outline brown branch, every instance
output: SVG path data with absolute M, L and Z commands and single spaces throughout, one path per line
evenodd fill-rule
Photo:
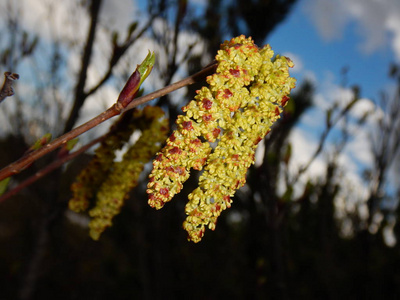
M 207 76 L 216 72 L 217 63 L 213 62 L 197 73 L 175 83 L 169 85 L 159 90 L 149 94 L 145 96 L 140 97 L 131 102 L 122 112 L 133 108 L 139 105 L 155 99 L 163 96 L 183 87 L 194 83 L 203 80 Z
M 78 116 L 80 110 L 86 98 L 93 94 L 111 77 L 113 69 L 120 59 L 133 43 L 144 34 L 156 16 L 152 15 L 147 23 L 137 35 L 127 40 L 121 45 L 115 44 L 113 53 L 109 61 L 109 65 L 107 70 L 103 76 L 95 86 L 85 93 L 84 88 L 86 81 L 87 69 L 88 69 L 93 46 L 94 42 L 97 20 L 102 0 L 93 0 L 91 15 L 92 17 L 86 45 L 82 59 L 82 64 L 78 82 L 75 91 L 74 104 L 64 129 L 64 133 L 71 130 Z
M 105 134 L 95 139 L 89 143 L 83 146 L 79 149 L 69 154 L 64 157 L 53 162 L 41 170 L 37 172 L 32 176 L 20 183 L 14 188 L 8 191 L 0 197 L 0 203 L 1 203 L 19 192 L 23 189 L 60 167 L 65 163 L 73 159 L 86 151 L 91 147 L 96 144 L 102 141 L 108 134 Z
M 218 63 L 214 62 L 205 68 L 197 73 L 182 80 L 149 94 L 133 100 L 127 107 L 123 108 L 117 103 L 99 115 L 87 122 L 65 134 L 39 149 L 23 157 L 0 170 L 0 181 L 6 178 L 19 173 L 26 168 L 36 160 L 53 151 L 70 140 L 95 127 L 101 123 L 113 117 L 133 108 L 169 93 L 183 87 L 204 79 L 207 76 L 215 72 L 217 64 Z
M 12 84 L 14 81 L 19 79 L 19 75 L 15 73 L 7 72 L 4 73 L 5 78 L 4 83 L 0 91 L 0 103 L 7 97 L 14 95 L 14 91 L 12 85 Z
M 0 180 L 19 173 L 26 168 L 33 162 L 56 149 L 70 140 L 78 136 L 94 127 L 108 119 L 119 114 L 120 113 L 114 104 L 113 106 L 101 114 L 82 125 L 63 135 L 46 145 L 41 148 L 22 157 L 20 159 L 0 170 Z

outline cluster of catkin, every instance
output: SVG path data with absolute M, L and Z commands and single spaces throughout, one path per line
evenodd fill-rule
M 90 235 L 94 240 L 98 240 L 101 234 L 106 228 L 111 226 L 113 217 L 118 214 L 129 192 L 137 185 L 139 176 L 145 165 L 161 147 L 168 134 L 168 121 L 165 117 L 162 109 L 158 107 L 148 106 L 142 110 L 136 109 L 126 114 L 111 129 L 107 137 L 96 150 L 94 157 L 88 165 L 79 175 L 71 187 L 73 195 L 69 202 L 69 208 L 77 213 L 88 209 L 91 199 L 95 197 L 95 205 L 88 211 L 91 218 L 89 225 Z M 121 149 L 129 140 L 133 132 L 140 130 L 140 137 L 125 153 L 121 161 L 115 161 L 116 151 Z
M 158 154 L 153 163 L 153 168 L 147 188 L 150 206 L 159 209 L 175 195 L 181 191 L 183 184 L 189 177 L 191 169 L 202 170 L 198 186 L 190 195 L 185 209 L 187 216 L 183 226 L 188 233 L 188 239 L 198 243 L 203 236 L 206 227 L 214 231 L 218 217 L 222 211 L 231 206 L 233 194 L 246 183 L 246 171 L 254 161 L 256 147 L 269 131 L 272 124 L 279 118 L 283 108 L 289 99 L 288 95 L 295 86 L 295 79 L 289 76 L 289 67 L 293 67 L 292 60 L 283 56 L 275 56 L 269 45 L 259 49 L 251 39 L 242 35 L 223 43 L 216 57 L 218 64 L 216 73 L 207 78 L 208 87 L 202 87 L 192 101 L 182 109 L 185 114 L 179 116 L 176 122 L 177 128 L 167 140 L 165 147 Z

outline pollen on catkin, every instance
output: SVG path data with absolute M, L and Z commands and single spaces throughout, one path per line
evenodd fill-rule
M 95 154 L 93 158 L 77 177 L 75 181 L 71 186 L 71 190 L 73 195 L 68 204 L 70 210 L 77 212 L 81 212 L 88 209 L 90 201 L 95 194 L 100 184 L 107 178 L 113 164 L 115 157 L 115 151 L 121 149 L 129 139 L 135 128 L 132 124 L 126 124 L 128 118 L 125 116 L 119 119 L 112 127 L 106 137 L 101 143 L 99 147 L 95 150 Z
M 95 198 L 95 203 L 89 211 L 91 219 L 89 225 L 90 230 L 89 234 L 94 240 L 98 240 L 103 231 L 112 225 L 112 220 L 119 212 L 129 193 L 138 183 L 138 179 L 145 165 L 161 147 L 169 132 L 168 121 L 160 107 L 148 106 L 142 109 L 135 109 L 122 116 L 112 127 L 106 138 L 95 152 L 93 159 L 78 177 L 77 181 L 71 186 L 74 196 L 69 202 L 70 209 L 79 212 L 88 209 L 91 198 Z M 121 149 L 128 141 L 134 131 L 140 133 L 139 139 L 132 145 L 128 149 L 123 156 L 122 161 L 115 162 L 115 151 Z
M 197 188 L 188 196 L 189 200 L 185 208 L 187 216 L 183 226 L 188 233 L 188 239 L 198 243 L 203 236 L 206 227 L 214 231 L 218 217 L 222 211 L 231 206 L 233 194 L 245 184 L 247 170 L 254 161 L 255 151 L 258 144 L 270 130 L 271 125 L 278 119 L 289 98 L 290 90 L 295 87 L 295 79 L 289 76 L 288 68 L 293 66 L 293 62 L 286 57 L 277 55 L 273 58 L 274 53 L 268 44 L 260 50 L 251 39 L 242 35 L 223 43 L 216 57 L 218 64 L 216 73 L 207 77 L 208 87 L 201 88 L 197 93 L 196 98 L 182 109 L 187 114 L 177 117 L 178 128 L 167 141 L 167 145 L 158 155 L 154 163 L 147 190 L 150 205 L 159 209 L 182 189 L 183 182 L 188 179 L 191 168 L 202 170 Z M 216 146 L 210 146 L 216 141 Z
M 90 232 L 90 236 L 95 240 L 99 239 L 102 232 L 108 227 L 112 225 L 112 220 L 119 212 L 127 197 L 129 192 L 138 185 L 138 179 L 145 165 L 161 147 L 161 143 L 166 140 L 168 129 L 168 120 L 165 118 L 164 113 L 160 107 L 147 106 L 142 110 L 136 110 L 134 116 L 136 120 L 136 128 L 142 131 L 139 138 L 126 152 L 120 162 L 114 162 L 112 170 L 107 178 L 102 184 L 99 189 L 96 196 L 97 199 L 96 206 L 89 211 L 89 214 L 92 218 L 89 224 Z

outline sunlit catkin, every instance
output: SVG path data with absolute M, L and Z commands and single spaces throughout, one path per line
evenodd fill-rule
M 254 153 L 258 144 L 270 130 L 271 125 L 278 119 L 283 108 L 289 99 L 288 95 L 295 86 L 295 79 L 289 76 L 289 67 L 293 67 L 293 63 L 290 59 L 278 55 L 273 59 L 274 54 L 269 45 L 259 49 L 250 38 L 246 38 L 242 35 L 223 43 L 216 57 L 218 64 L 217 72 L 207 78 L 208 87 L 201 88 L 197 93 L 196 98 L 182 109 L 187 114 L 177 117 L 178 128 L 169 138 L 165 147 L 158 155 L 154 163 L 147 190 L 150 205 L 159 209 L 182 189 L 182 184 L 189 176 L 190 169 L 203 170 L 197 187 L 190 195 L 185 210 L 188 216 L 182 227 L 188 232 L 188 239 L 198 243 L 204 235 L 205 226 L 214 231 L 219 214 L 231 205 L 232 197 L 238 189 L 246 183 L 246 171 L 254 161 Z
M 92 197 L 95 201 L 94 207 L 89 210 L 89 214 L 91 218 L 89 225 L 90 231 L 90 235 L 94 240 L 98 239 L 104 230 L 112 225 L 112 220 L 120 211 L 129 193 L 138 183 L 138 179 L 145 165 L 161 147 L 167 136 L 168 130 L 168 121 L 160 107 L 147 106 L 143 110 L 135 109 L 123 118 L 112 127 L 106 139 L 96 151 L 93 159 L 79 176 L 77 180 L 71 188 L 75 196 L 69 201 L 69 207 L 76 212 L 87 210 Z M 125 153 L 121 161 L 115 162 L 115 151 L 119 150 L 124 144 L 126 145 L 130 137 L 134 131 L 141 135 L 138 139 Z

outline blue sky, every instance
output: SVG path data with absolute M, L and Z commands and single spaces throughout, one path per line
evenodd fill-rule
M 335 101 L 344 104 L 352 98 L 350 87 L 357 84 L 361 89 L 361 99 L 352 112 L 351 117 L 360 117 L 364 111 L 372 111 L 370 121 L 361 129 L 351 124 L 353 135 L 339 158 L 340 166 L 343 173 L 342 187 L 347 198 L 336 204 L 344 210 L 353 210 L 358 209 L 361 213 L 367 211 L 363 202 L 368 196 L 368 186 L 362 179 L 361 174 L 365 169 L 373 168 L 371 152 L 371 133 L 375 132 L 377 119 L 383 115 L 379 108 L 374 105 L 374 101 L 378 100 L 382 91 L 390 91 L 394 83 L 388 78 L 389 64 L 400 62 L 400 1 L 396 0 L 300 0 L 286 20 L 278 26 L 265 42 L 270 44 L 275 52 L 290 56 L 297 66 L 292 73 L 298 79 L 300 85 L 305 76 L 315 82 L 316 92 L 314 99 L 315 106 L 305 114 L 291 136 L 291 141 L 294 149 L 291 167 L 295 174 L 298 167 L 307 162 L 317 145 L 318 138 L 324 128 L 325 112 Z M 324 153 L 312 164 L 306 177 L 317 178 L 325 172 L 325 160 L 332 152 L 340 131 L 335 131 L 330 134 Z M 389 182 L 388 191 L 392 193 L 399 184 L 397 176 L 388 176 L 394 179 Z M 343 78 L 341 72 L 343 67 L 348 68 L 346 86 L 341 86 Z M 392 173 L 397 166 L 392 166 Z M 301 191 L 300 184 L 297 191 Z
M 358 84 L 362 89 L 362 96 L 370 98 L 376 98 L 380 90 L 384 89 L 388 82 L 388 70 L 389 64 L 398 61 L 400 54 L 395 52 L 393 37 L 394 33 L 387 30 L 382 22 L 376 21 L 376 25 L 382 28 L 372 31 L 365 27 L 365 23 L 371 18 L 369 14 L 353 16 L 350 12 L 346 15 L 342 12 L 353 2 L 362 2 L 366 6 L 374 2 L 380 2 L 382 6 L 387 8 L 386 13 L 396 13 L 400 20 L 400 1 L 395 0 L 361 1 L 313 0 L 300 0 L 286 21 L 277 28 L 267 40 L 278 53 L 292 52 L 301 60 L 302 72 L 296 75 L 301 79 L 305 71 L 312 71 L 321 83 L 329 73 L 333 74 L 337 83 L 341 81 L 340 75 L 342 67 L 348 67 L 349 71 L 347 75 L 349 85 Z M 322 16 L 318 20 L 314 15 L 318 13 L 312 11 L 313 7 L 320 6 L 315 3 L 331 2 L 343 7 L 335 11 L 319 11 L 321 15 L 330 15 L 324 23 Z M 375 35 L 383 35 L 382 40 L 376 41 Z M 394 4 L 398 10 L 393 12 L 390 3 Z M 330 27 L 329 32 L 323 28 Z M 335 12 L 342 15 L 334 16 Z M 400 35 L 400 28 L 396 34 Z M 365 9 L 365 13 L 370 10 Z

